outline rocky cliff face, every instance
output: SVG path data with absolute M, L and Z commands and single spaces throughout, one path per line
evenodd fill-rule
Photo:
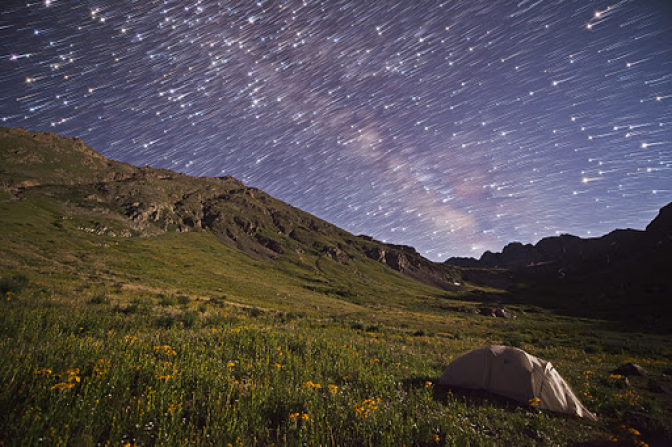
M 400 245 L 384 244 L 376 241 L 377 245 L 366 249 L 364 253 L 370 258 L 378 261 L 405 275 L 424 283 L 448 290 L 456 290 L 460 288 L 459 274 L 453 269 L 436 269 L 434 263 L 421 256 L 413 247 Z M 366 239 L 373 242 L 371 238 Z

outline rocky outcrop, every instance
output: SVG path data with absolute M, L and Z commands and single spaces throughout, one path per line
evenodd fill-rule
M 516 319 L 516 316 L 510 310 L 505 307 L 480 307 L 478 313 L 481 315 L 495 318 L 510 319 Z
M 383 246 L 372 247 L 365 252 L 368 257 L 382 263 L 387 265 L 395 270 L 403 273 L 409 269 L 418 266 L 418 262 L 412 262 L 405 252 L 389 248 L 383 245 Z M 414 259 L 415 256 L 411 255 Z
M 323 252 L 326 256 L 335 261 L 341 263 L 345 263 L 354 257 L 342 249 L 342 246 L 333 246 L 324 248 Z
M 367 248 L 364 252 L 366 256 L 386 265 L 395 270 L 420 282 L 451 291 L 458 290 L 462 287 L 454 271 L 447 266 L 434 263 L 421 256 L 413 247 L 389 244 L 377 243 L 378 245 Z M 365 238 L 366 241 L 377 242 L 370 238 Z

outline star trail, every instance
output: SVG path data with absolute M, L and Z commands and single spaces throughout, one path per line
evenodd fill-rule
M 339 0 L 197 1 L 74 0 L 4 1 L 0 9 L 0 124 L 79 137 L 109 158 L 197 175 L 230 175 L 356 234 L 366 234 L 388 242 L 411 245 L 430 259 L 442 260 L 450 256 L 479 256 L 485 250 L 499 250 L 510 241 L 532 242 L 564 232 L 584 237 L 599 236 L 618 227 L 643 228 L 672 197 L 672 6 L 664 0 L 525 0 L 511 1 Z

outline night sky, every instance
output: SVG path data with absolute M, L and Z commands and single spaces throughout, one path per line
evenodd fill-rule
M 672 6 L 668 0 L 594 1 L 585 0 L 451 1 L 397 0 L 261 1 L 3 0 L 0 9 L 0 124 L 78 137 L 109 158 L 197 175 L 230 175 L 356 234 L 366 234 L 388 242 L 412 245 L 433 261 L 452 256 L 480 256 L 485 249 L 498 251 L 510 241 L 535 242 L 545 236 L 567 233 L 597 237 L 618 227 L 644 228 L 662 206 L 672 200 Z

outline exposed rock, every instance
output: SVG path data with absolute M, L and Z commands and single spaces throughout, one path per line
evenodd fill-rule
M 386 254 L 386 250 L 384 248 L 376 247 L 372 247 L 365 252 L 366 256 L 379 262 L 384 263 L 386 262 L 385 258 Z
M 485 316 L 497 318 L 510 319 L 514 319 L 516 318 L 510 310 L 504 307 L 480 307 L 479 310 L 479 314 Z
M 499 318 L 510 319 L 514 319 L 516 318 L 510 310 L 502 307 L 495 310 L 495 316 Z
M 612 371 L 612 374 L 615 374 L 625 376 L 645 376 L 649 374 L 644 368 L 639 365 L 635 363 L 630 362 L 623 365 Z
M 333 260 L 342 263 L 346 262 L 352 259 L 353 257 L 339 247 L 327 247 L 324 254 Z
M 483 308 L 479 308 L 479 314 L 485 316 L 492 317 L 496 317 L 495 313 L 496 309 L 497 308 L 487 307 L 481 307 Z
M 285 250 L 283 246 L 277 241 L 268 238 L 260 234 L 256 234 L 256 239 L 261 245 L 267 248 L 273 252 L 279 254 L 284 254 Z

